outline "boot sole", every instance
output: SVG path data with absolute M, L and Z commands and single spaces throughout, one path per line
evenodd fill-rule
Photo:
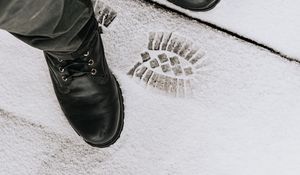
M 112 75 L 115 80 L 116 81 L 119 93 L 120 103 L 121 108 L 120 110 L 121 114 L 118 128 L 117 132 L 113 138 L 109 141 L 107 143 L 101 144 L 96 144 L 90 143 L 86 141 L 85 142 L 90 145 L 94 147 L 101 148 L 103 148 L 108 147 L 112 145 L 119 139 L 123 129 L 124 123 L 124 115 L 125 117 L 124 108 L 124 99 L 122 93 L 122 91 L 119 85 L 119 83 L 115 77 L 116 76 Z

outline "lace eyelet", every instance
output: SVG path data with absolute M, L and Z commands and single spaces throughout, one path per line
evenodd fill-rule
M 65 71 L 62 67 L 59 67 L 59 71 L 62 73 Z
M 84 55 L 85 57 L 90 56 L 88 55 L 90 54 L 88 50 Z
M 94 60 L 90 59 L 88 62 L 89 67 L 90 66 L 94 64 Z
M 97 71 L 96 69 L 91 69 L 91 75 L 96 75 Z
M 62 78 L 62 80 L 66 82 L 67 81 L 69 81 L 67 80 L 69 79 L 64 76 L 60 77 Z
M 58 60 L 59 62 L 63 62 L 63 60 L 59 59 Z

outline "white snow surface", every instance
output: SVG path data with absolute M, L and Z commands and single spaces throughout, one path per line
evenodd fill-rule
M 213 10 L 206 12 L 195 12 L 181 8 L 165 0 L 151 0 L 167 6 L 184 13 L 194 18 L 200 19 L 219 26 L 226 29 L 270 47 L 280 52 L 284 55 L 286 55 L 295 59 L 300 60 L 300 37 L 299 33 L 300 29 L 300 9 L 299 11 L 300 1 L 290 0 L 274 0 L 270 1 L 250 0 L 221 0 L 219 4 Z
M 29 47 L 2 30 L 0 34 L 0 109 L 0 175 L 42 174 L 113 175 L 163 175 L 167 174 L 178 175 L 254 175 L 298 175 L 300 171 L 300 107 L 300 67 L 298 63 L 288 61 L 281 57 L 206 26 L 173 13 L 138 0 L 104 0 L 118 12 L 118 16 L 103 36 L 107 59 L 112 70 L 120 82 L 125 97 L 125 124 L 123 132 L 118 142 L 110 148 L 102 149 L 92 148 L 82 141 L 68 124 L 60 109 L 55 96 L 45 61 L 42 52 Z M 202 72 L 199 76 L 199 83 L 195 86 L 193 98 L 176 98 L 147 89 L 126 74 L 135 63 L 140 60 L 140 54 L 147 46 L 148 33 L 153 31 L 174 32 L 191 40 L 199 45 L 206 55 Z M 279 25 L 272 30 L 284 29 L 283 25 Z M 261 30 L 256 24 L 257 32 Z M 279 39 L 281 35 L 273 35 Z M 285 41 L 279 44 L 285 46 Z M 225 5 L 225 1 L 219 8 Z

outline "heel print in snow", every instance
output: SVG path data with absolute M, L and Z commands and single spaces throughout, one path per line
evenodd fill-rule
M 92 0 L 93 5 L 94 9 L 95 16 L 99 24 L 99 26 L 103 31 L 103 28 L 107 28 L 113 21 L 117 15 L 116 11 L 115 11 L 110 7 L 108 6 L 104 3 L 98 0 Z
M 200 51 L 193 43 L 182 37 L 176 35 L 172 33 L 156 32 L 150 32 L 149 35 L 149 41 L 147 45 L 148 48 L 143 52 L 141 54 L 141 61 L 136 63 L 133 67 L 128 73 L 128 75 L 138 78 L 141 81 L 148 87 L 152 87 L 158 89 L 174 96 L 184 97 L 185 96 L 191 96 L 192 94 L 193 84 L 196 80 L 197 73 L 204 56 L 205 56 L 204 52 Z

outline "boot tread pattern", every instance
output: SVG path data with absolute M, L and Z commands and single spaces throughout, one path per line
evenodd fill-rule
M 173 96 L 180 97 L 191 96 L 193 92 L 193 84 L 196 80 L 195 76 L 199 75 L 198 74 L 198 70 L 201 66 L 201 61 L 206 54 L 202 51 L 190 41 L 183 37 L 173 34 L 175 33 L 161 32 L 150 32 L 147 45 L 147 49 L 141 53 L 141 61 L 137 62 L 127 74 L 132 77 L 137 79 L 142 82 L 147 87 L 151 87 L 157 89 Z
M 94 13 L 97 20 L 100 28 L 102 29 L 103 27 L 107 28 L 113 21 L 116 17 L 117 16 L 117 12 L 107 5 L 101 1 L 97 0 L 92 0 L 93 5 L 94 9 Z

